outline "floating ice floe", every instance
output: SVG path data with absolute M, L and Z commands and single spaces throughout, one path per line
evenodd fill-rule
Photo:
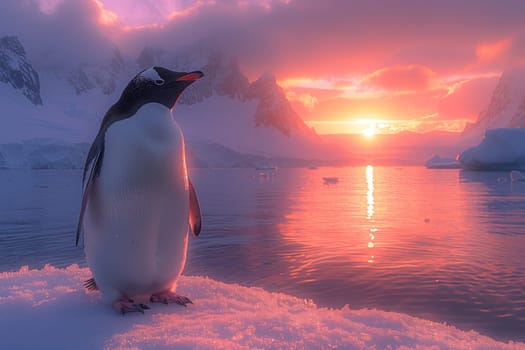
M 461 165 L 457 159 L 450 158 L 444 157 L 440 157 L 439 155 L 435 155 L 435 156 L 428 160 L 425 164 L 426 167 L 430 169 L 456 169 L 461 168 Z

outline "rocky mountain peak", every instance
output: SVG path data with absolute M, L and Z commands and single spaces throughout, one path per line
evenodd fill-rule
M 299 115 L 294 111 L 283 90 L 277 83 L 275 77 L 272 73 L 265 72 L 255 81 L 248 88 L 245 95 L 245 99 L 257 99 L 259 100 L 254 118 L 255 126 L 270 126 L 275 128 L 287 136 L 290 136 L 293 131 L 305 131 L 309 133 L 314 133 L 306 125 Z
M 236 60 L 219 50 L 205 50 L 197 48 L 189 48 L 175 52 L 169 52 L 165 50 L 150 47 L 142 50 L 136 61 L 140 69 L 145 69 L 152 66 L 160 66 L 179 71 L 202 70 L 205 76 L 187 88 L 178 103 L 187 104 L 194 104 L 199 103 L 213 95 L 220 96 L 226 96 L 241 100 L 254 100 L 258 102 L 254 118 L 255 127 L 274 127 L 288 137 L 294 132 L 299 130 L 314 134 L 305 124 L 298 114 L 292 108 L 283 90 L 277 83 L 275 76 L 269 72 L 263 73 L 257 80 L 250 84 L 248 80 L 241 70 Z
M 35 105 L 42 105 L 42 101 L 40 93 L 40 80 L 37 72 L 26 57 L 26 53 L 24 48 L 16 36 L 7 36 L 0 38 L 0 82 L 11 85 L 16 90 L 18 90 Z
M 464 131 L 464 135 L 470 136 L 474 135 L 483 136 L 487 129 L 525 127 L 525 65 L 503 72 L 493 93 L 487 109 L 481 112 L 476 123 L 467 125 Z
M 25 50 L 21 43 L 20 42 L 17 37 L 13 36 L 7 36 L 0 38 L 0 47 L 1 47 L 5 50 L 9 50 L 15 54 L 25 58 L 26 54 Z
M 276 79 L 273 73 L 267 71 L 263 73 L 262 73 L 260 77 L 256 81 L 260 84 L 268 84 L 269 86 L 274 85 L 276 85 Z

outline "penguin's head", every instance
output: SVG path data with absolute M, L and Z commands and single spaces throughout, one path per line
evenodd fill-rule
M 152 102 L 160 103 L 170 109 L 172 109 L 181 94 L 190 84 L 199 79 L 204 75 L 201 71 L 185 72 L 177 72 L 161 67 L 152 67 L 142 71 L 133 78 L 124 90 L 123 95 L 131 96 L 135 100 L 141 101 L 141 105 Z

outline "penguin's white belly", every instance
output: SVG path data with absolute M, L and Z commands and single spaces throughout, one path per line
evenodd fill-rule
M 168 109 L 156 104 L 149 104 L 142 107 L 136 115 L 131 118 L 116 123 L 106 132 L 104 156 L 100 175 L 94 183 L 94 188 L 87 207 L 84 227 L 85 231 L 85 248 L 86 258 L 99 288 L 108 298 L 114 298 L 119 294 L 129 295 L 158 293 L 172 287 L 184 268 L 188 239 L 189 193 L 182 134 L 172 119 Z

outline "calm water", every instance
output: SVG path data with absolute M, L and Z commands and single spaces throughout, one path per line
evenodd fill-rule
M 186 274 L 207 276 L 224 281 L 256 286 L 314 300 L 318 305 L 331 307 L 372 308 L 402 312 L 437 321 L 444 321 L 465 330 L 472 329 L 499 339 L 525 340 L 525 183 L 510 183 L 507 173 L 476 173 L 453 170 L 429 170 L 417 167 L 350 167 L 352 168 L 281 169 L 273 176 L 257 176 L 252 169 L 192 169 L 192 179 L 200 195 L 205 227 L 200 237 L 191 241 Z M 80 171 L 36 171 L 0 170 L 0 271 L 14 270 L 23 265 L 41 267 L 47 263 L 62 267 L 74 263 L 85 264 L 81 250 L 74 247 L 74 235 L 80 195 Z M 323 176 L 338 177 L 338 184 L 323 185 Z

